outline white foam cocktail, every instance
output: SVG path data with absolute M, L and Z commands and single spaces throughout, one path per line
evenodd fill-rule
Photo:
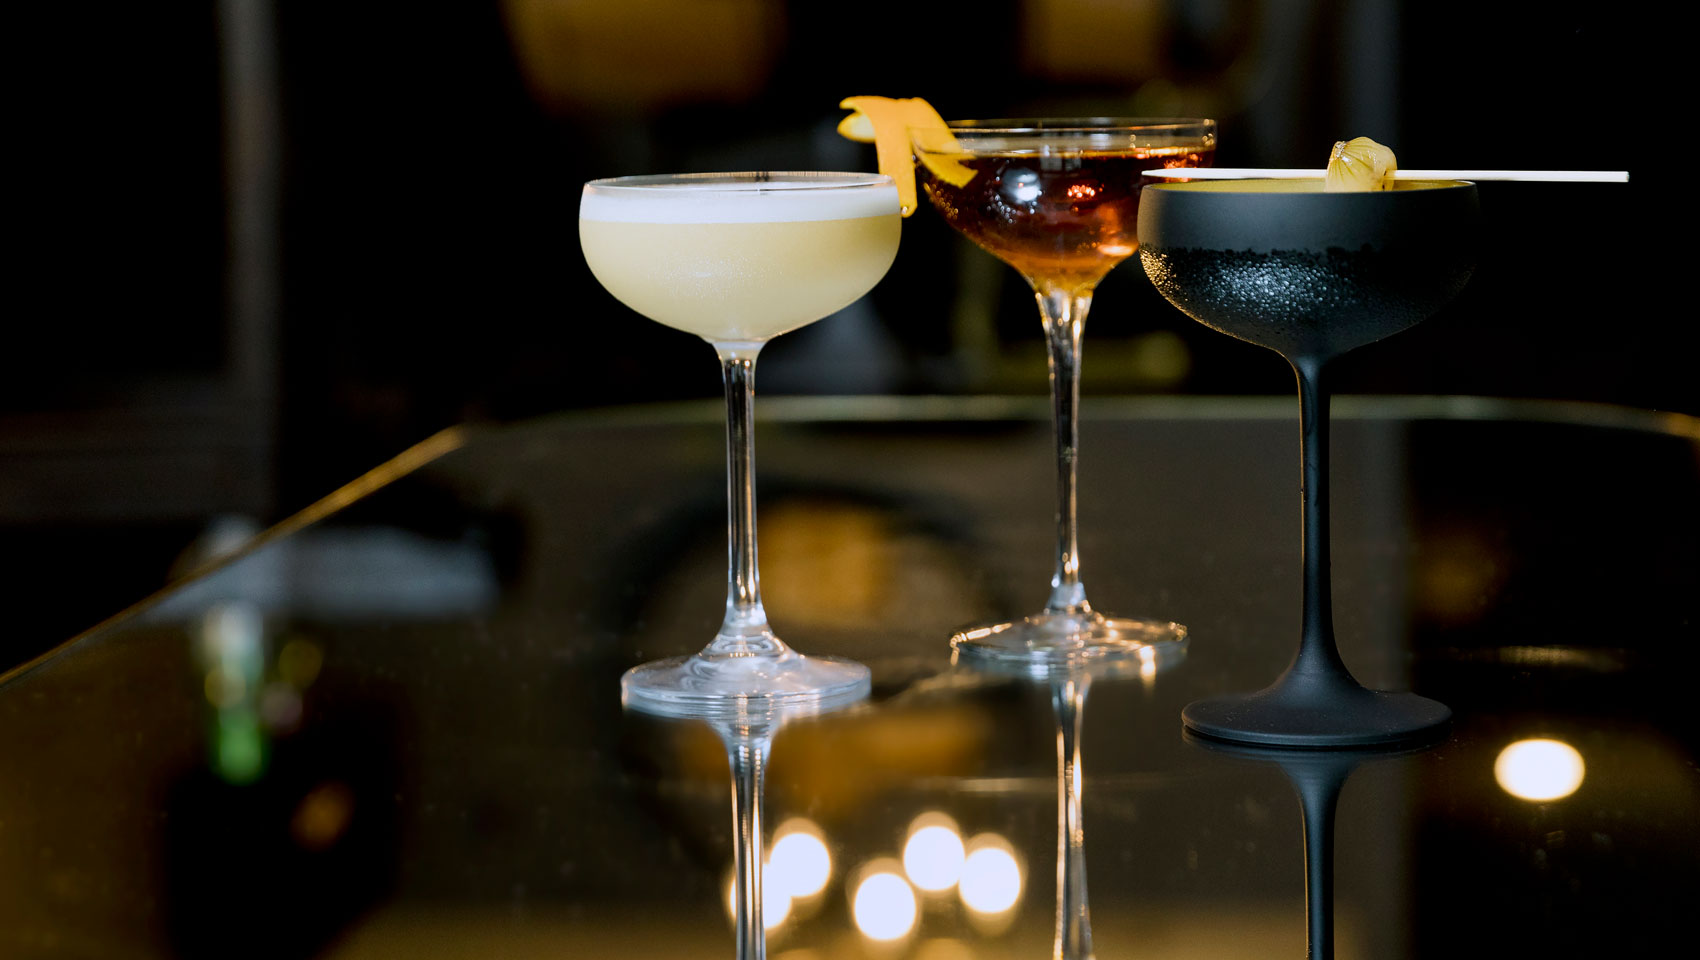
M 761 346 L 770 338 L 813 322 L 854 302 L 882 279 L 894 259 L 901 234 L 897 190 L 890 177 L 869 174 L 776 172 L 617 178 L 586 183 L 580 209 L 580 245 L 595 277 L 619 300 L 650 319 L 699 336 L 714 345 L 722 363 L 728 409 L 729 574 L 725 619 L 716 637 L 698 654 L 633 667 L 621 680 L 625 702 L 653 712 L 699 717 L 747 710 L 759 703 L 822 710 L 867 695 L 870 674 L 862 665 L 832 657 L 803 657 L 779 640 L 769 625 L 760 597 L 756 549 L 751 431 L 754 363 Z
M 585 256 L 596 278 L 622 302 L 649 318 L 714 342 L 760 342 L 819 319 L 857 300 L 883 276 L 893 260 L 900 233 L 893 185 L 887 189 L 822 189 L 807 181 L 765 181 L 761 188 L 728 193 L 721 185 L 692 183 L 668 188 L 587 188 L 580 210 L 580 233 Z

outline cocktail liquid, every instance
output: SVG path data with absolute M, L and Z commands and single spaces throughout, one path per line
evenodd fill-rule
M 924 163 L 916 164 L 919 181 L 937 210 L 956 229 L 1033 281 L 1072 289 L 1089 288 L 1138 248 L 1136 226 L 1143 171 L 1147 169 L 1209 166 L 1214 156 L 1214 145 L 1191 144 L 1126 150 L 969 155 L 951 154 L 950 158 L 977 172 L 965 186 L 956 187 L 933 176 Z

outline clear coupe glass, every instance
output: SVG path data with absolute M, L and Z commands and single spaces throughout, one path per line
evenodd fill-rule
M 1145 169 L 1209 166 L 1216 147 L 1216 122 L 1202 119 L 1156 120 L 1105 118 L 951 122 L 948 130 L 915 128 L 910 131 L 920 185 L 936 210 L 954 229 L 1017 270 L 1035 291 L 1047 344 L 1055 430 L 1057 490 L 1055 567 L 1048 600 L 1042 611 L 1020 620 L 973 627 L 953 636 L 952 647 L 971 656 L 1022 661 L 1070 661 L 1126 654 L 1152 644 L 1185 642 L 1185 627 L 1169 621 L 1108 616 L 1092 608 L 1082 582 L 1077 530 L 1078 405 L 1082 334 L 1095 287 L 1110 270 L 1138 250 L 1137 219 Z
M 1411 693 L 1367 690 L 1352 677 L 1338 653 L 1332 618 L 1327 504 L 1329 403 L 1328 362 L 1350 350 L 1401 331 L 1434 314 L 1464 287 L 1476 264 L 1481 219 L 1476 187 L 1468 182 L 1404 180 L 1388 191 L 1325 192 L 1322 180 L 1245 180 L 1194 181 L 1148 186 L 1140 218 L 1142 264 L 1158 290 L 1184 312 L 1213 329 L 1278 352 L 1294 367 L 1300 396 L 1303 593 L 1301 639 L 1290 667 L 1265 691 L 1198 700 L 1182 712 L 1187 729 L 1215 739 L 1263 745 L 1320 748 L 1360 747 L 1420 740 L 1443 730 L 1451 716 L 1447 706 Z
M 856 301 L 883 277 L 895 257 L 901 232 L 897 190 L 891 177 L 861 173 L 759 172 L 614 178 L 586 183 L 580 204 L 581 247 L 594 275 L 616 298 L 652 320 L 698 335 L 715 347 L 721 361 L 727 401 L 728 527 L 728 591 L 724 621 L 713 640 L 697 654 L 635 666 L 621 678 L 625 703 L 652 713 L 699 717 L 729 702 L 748 709 L 809 706 L 823 710 L 862 698 L 870 687 L 867 667 L 835 657 L 805 657 L 784 644 L 770 627 L 760 596 L 753 474 L 753 368 L 760 349 L 771 338 L 819 319 Z

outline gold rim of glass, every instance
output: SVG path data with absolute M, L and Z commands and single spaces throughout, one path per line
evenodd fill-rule
M 1074 132 L 1095 133 L 1112 131 L 1135 130 L 1146 132 L 1169 132 L 1190 128 L 1203 128 L 1213 135 L 1217 124 L 1212 118 L 1152 117 L 1067 117 L 1063 118 L 1011 118 L 955 120 L 947 121 L 947 126 L 954 132 L 966 132 L 996 134 L 1045 133 L 1050 134 Z
M 690 187 L 700 191 L 738 193 L 768 189 L 801 190 L 849 189 L 892 185 L 895 181 L 889 175 L 857 172 L 819 171 L 744 171 L 732 172 L 643 175 L 596 179 L 585 183 L 585 189 L 610 192 Z
M 936 154 L 993 153 L 998 154 L 1044 153 L 1062 150 L 1190 147 L 1213 148 L 1217 138 L 1217 121 L 1201 118 L 1121 118 L 1090 118 L 961 120 L 949 121 L 946 127 L 908 127 L 910 142 L 917 153 Z

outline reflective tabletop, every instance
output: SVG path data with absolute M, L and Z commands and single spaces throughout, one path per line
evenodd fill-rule
M 1608 407 L 1458 398 L 1342 398 L 1334 404 L 1333 598 L 1342 657 L 1365 685 L 1432 696 L 1454 711 L 1444 740 L 1398 753 L 1276 752 L 1217 746 L 1184 735 L 1179 712 L 1192 699 L 1266 685 L 1290 660 L 1300 623 L 1297 410 L 1291 399 L 1114 399 L 1084 405 L 1080 499 L 1084 577 L 1097 604 L 1186 623 L 1185 654 L 1114 669 L 1013 676 L 953 661 L 947 640 L 961 625 L 1024 612 L 1043 599 L 1053 535 L 1049 410 L 1039 398 L 761 400 L 758 406 L 757 467 L 764 600 L 778 633 L 801 651 L 854 657 L 873 668 L 873 695 L 858 706 L 760 731 L 648 717 L 622 710 L 618 678 L 635 663 L 694 651 L 715 634 L 725 597 L 723 430 L 719 404 L 601 411 L 439 434 L 153 598 L 0 679 L 0 955 L 27 957 L 731 957 L 732 818 L 727 745 L 771 735 L 761 811 L 768 956 L 787 959 L 1028 957 L 1263 958 L 1333 950 L 1338 957 L 1584 956 L 1671 943 L 1700 892 L 1700 774 L 1693 709 L 1700 580 L 1700 420 Z

